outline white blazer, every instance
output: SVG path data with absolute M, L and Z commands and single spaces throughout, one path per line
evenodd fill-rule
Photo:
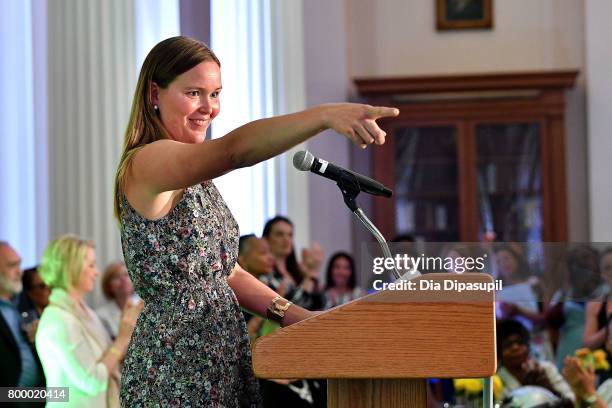
M 35 339 L 36 346 L 45 374 L 48 387 L 69 387 L 69 403 L 52 402 L 46 405 L 52 407 L 60 407 L 64 406 L 96 408 L 112 408 L 119 407 L 119 373 L 118 368 L 109 373 L 105 365 L 100 362 L 102 356 L 111 345 L 111 341 L 102 324 L 93 311 L 87 308 L 85 315 L 63 289 L 54 288 L 51 294 L 48 305 L 41 316 Z

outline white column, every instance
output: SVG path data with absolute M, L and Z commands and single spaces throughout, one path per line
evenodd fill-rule
M 24 266 L 28 267 L 36 263 L 37 257 L 36 237 L 42 233 L 38 229 L 36 209 L 40 198 L 36 190 L 36 178 L 38 162 L 34 159 L 37 148 L 37 139 L 34 126 L 34 97 L 32 35 L 32 5 L 30 1 L 20 1 L 0 0 L 0 53 L 2 60 L 0 64 L 0 88 L 2 92 L 0 103 L 0 240 L 6 240 L 21 254 Z
M 211 46 L 221 61 L 223 84 L 221 99 L 221 113 L 212 126 L 213 138 L 219 137 L 239 126 L 256 119 L 302 110 L 305 106 L 303 64 L 302 1 L 264 0 L 212 0 L 211 5 Z M 276 214 L 288 215 L 295 224 L 295 239 L 297 248 L 307 244 L 309 239 L 309 222 L 307 180 L 292 167 L 292 154 L 297 148 L 285 154 L 252 167 L 234 171 L 214 181 L 237 219 L 243 234 L 252 233 L 261 234 L 264 222 Z
M 275 88 L 275 109 L 277 115 L 302 110 L 306 107 L 304 55 L 303 0 L 288 1 L 282 0 L 271 0 L 272 14 L 271 24 L 273 49 L 277 52 L 274 62 Z M 309 203 L 311 199 L 309 192 L 308 178 L 304 174 L 293 167 L 292 160 L 294 152 L 305 149 L 303 144 L 292 149 L 279 158 L 278 165 L 279 184 L 281 192 L 279 206 L 281 213 L 285 213 L 294 222 L 295 230 L 294 238 L 296 250 L 310 244 L 310 222 Z
M 102 269 L 109 261 L 122 258 L 118 228 L 113 216 L 113 189 L 115 170 L 121 150 L 136 79 L 134 1 L 116 0 L 50 0 L 48 6 L 48 95 L 49 153 L 50 237 L 66 233 L 74 233 L 93 240 L 97 248 L 98 265 Z
M 605 0 L 590 0 L 585 2 L 586 12 L 586 51 L 588 114 L 588 154 L 590 202 L 590 237 L 592 241 L 612 241 L 612 217 L 610 216 L 612 207 L 612 186 L 610 182 L 610 157 L 612 153 L 612 116 L 610 112 L 612 100 L 612 48 L 609 44 L 609 40 L 612 36 L 612 25 L 609 21 L 609 17 L 612 13 L 612 2 Z
M 34 127 L 35 149 L 34 155 L 35 165 L 35 173 L 34 178 L 36 195 L 35 210 L 36 234 L 33 238 L 36 246 L 36 260 L 37 264 L 49 240 L 49 174 L 48 151 L 48 85 L 47 18 L 47 0 L 38 0 L 32 9 L 33 79 L 33 84 L 36 91 L 33 96 L 34 110 Z

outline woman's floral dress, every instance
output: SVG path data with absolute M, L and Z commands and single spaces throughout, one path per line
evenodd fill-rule
M 260 397 L 257 383 L 252 371 L 249 341 L 243 317 L 234 293 L 226 281 L 236 262 L 239 233 L 237 224 L 211 180 L 202 184 L 186 188 L 182 199 L 168 215 L 156 221 L 148 220 L 137 214 L 123 196 L 122 203 L 122 242 L 124 257 L 136 291 L 146 304 L 134 331 L 123 368 L 121 390 L 121 402 L 123 407 L 260 407 Z

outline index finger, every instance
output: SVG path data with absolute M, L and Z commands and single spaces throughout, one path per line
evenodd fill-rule
M 374 119 L 382 117 L 394 117 L 399 115 L 399 109 L 390 107 L 374 106 L 369 110 L 368 115 L 368 117 Z

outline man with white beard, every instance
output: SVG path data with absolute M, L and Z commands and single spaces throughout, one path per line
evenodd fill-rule
M 33 333 L 23 332 L 20 315 L 16 306 L 16 295 L 22 291 L 22 283 L 21 258 L 13 248 L 6 242 L 0 240 L 0 354 L 2 358 L 2 368 L 0 372 L 0 387 L 45 387 L 45 379 L 41 364 L 33 345 L 29 338 L 34 339 Z

